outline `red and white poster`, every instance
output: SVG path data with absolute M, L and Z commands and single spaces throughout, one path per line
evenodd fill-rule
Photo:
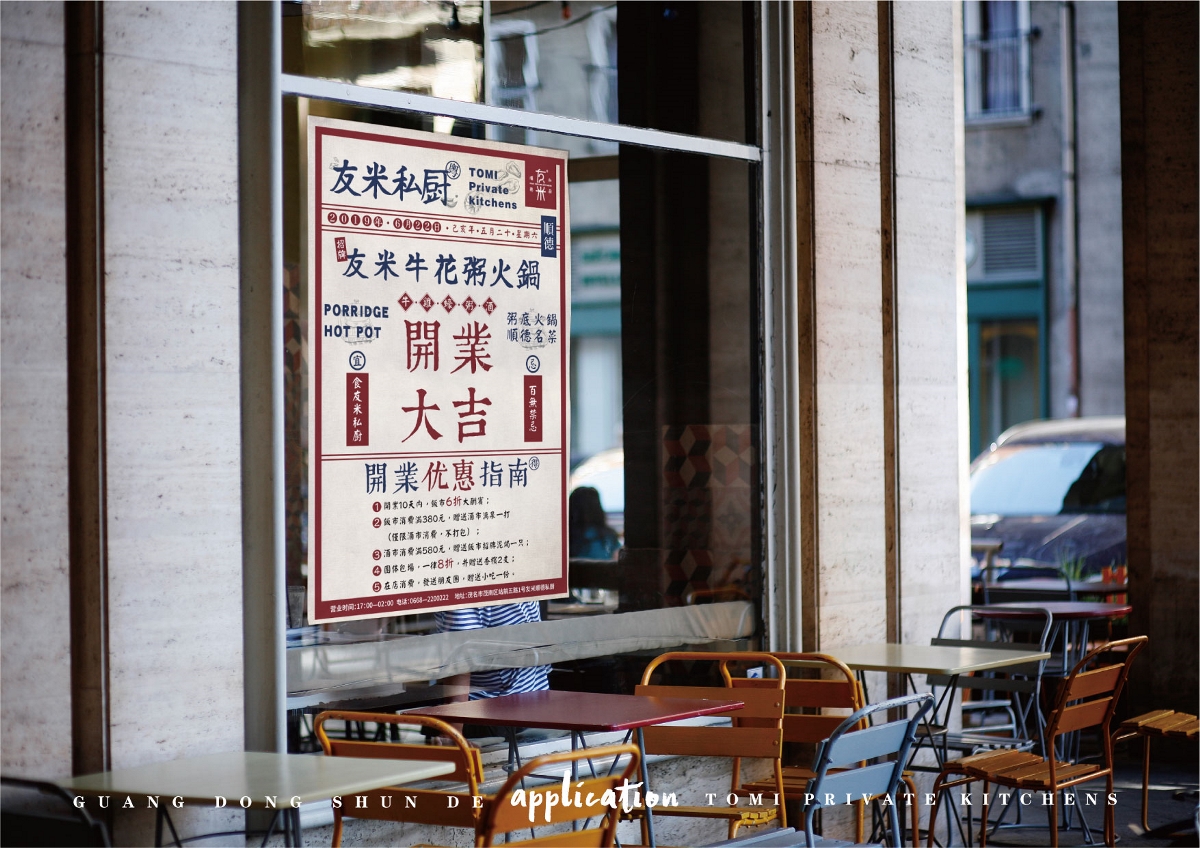
M 565 152 L 409 131 L 328 119 L 308 119 L 308 169 L 311 369 L 309 384 L 309 620 L 315 622 L 376 617 L 567 595 L 566 511 L 570 260 Z

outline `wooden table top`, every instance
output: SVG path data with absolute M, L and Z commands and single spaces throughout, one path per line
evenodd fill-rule
M 273 796 L 279 809 L 288 807 L 295 796 L 304 803 L 437 777 L 452 772 L 454 767 L 452 763 L 395 759 L 369 759 L 255 752 L 224 752 L 155 763 L 57 781 L 63 788 L 81 795 L 118 795 L 180 797 L 186 802 L 213 804 L 216 796 L 227 798 L 233 807 L 241 797 L 250 796 L 253 807 L 266 808 L 265 797 Z
M 878 671 L 898 673 L 954 676 L 979 671 L 984 671 L 1048 659 L 1051 654 L 1044 652 L 966 647 L 879 643 L 842 647 L 822 648 L 820 652 L 835 657 L 854 671 Z M 815 666 L 819 664 L 800 661 L 785 661 L 786 665 Z
M 535 692 L 513 694 L 495 698 L 453 703 L 410 710 L 410 714 L 434 717 L 444 721 L 488 725 L 528 727 L 586 732 L 621 731 L 679 720 L 727 712 L 743 708 L 744 702 L 736 699 L 718 700 L 544 690 Z
M 1118 618 L 1129 614 L 1132 610 L 1132 606 L 1128 604 L 1074 601 L 1047 601 L 1045 602 L 1012 602 L 995 604 L 975 608 L 974 614 L 983 618 L 1014 619 L 1039 617 L 1042 609 L 1049 610 L 1055 620 L 1084 620 L 1108 618 Z

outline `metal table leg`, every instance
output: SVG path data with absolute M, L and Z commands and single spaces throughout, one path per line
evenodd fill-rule
M 645 809 L 645 816 L 647 827 L 647 839 L 649 848 L 656 848 L 656 842 L 653 812 L 646 800 L 649 782 L 648 777 L 648 767 L 645 750 L 643 728 L 637 727 L 637 743 L 641 757 L 640 765 L 642 784 L 643 805 Z

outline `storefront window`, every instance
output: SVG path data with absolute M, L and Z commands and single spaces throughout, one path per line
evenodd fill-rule
M 629 692 L 648 657 L 680 645 L 757 645 L 763 577 L 759 362 L 761 357 L 758 166 L 751 161 L 619 144 L 610 139 L 560 135 L 506 124 L 287 96 L 284 100 L 284 205 L 285 211 L 288 656 L 289 711 L 336 703 L 381 707 L 414 703 L 438 695 L 428 684 L 452 672 L 552 662 L 551 687 Z M 570 640 L 549 629 L 545 638 L 511 644 L 489 632 L 487 648 L 417 651 L 409 637 L 436 632 L 433 615 L 408 615 L 311 627 L 303 615 L 307 567 L 307 285 L 304 187 L 306 118 L 312 115 L 568 150 L 571 218 L 571 527 L 570 598 L 542 603 L 543 626 L 569 623 Z M 747 113 L 745 68 L 753 66 L 743 4 L 571 4 L 564 19 L 561 4 L 490 3 L 490 18 L 481 4 L 305 3 L 284 7 L 284 72 L 514 108 L 737 141 L 756 134 Z

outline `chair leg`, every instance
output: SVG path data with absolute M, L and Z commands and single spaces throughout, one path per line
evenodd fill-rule
M 935 825 L 941 802 L 941 798 L 944 791 L 942 787 L 943 781 L 943 775 L 939 774 L 933 787 L 932 792 L 934 800 L 930 813 L 929 822 L 930 821 L 927 839 L 927 848 L 934 848 L 935 842 Z
M 1057 803 L 1058 793 L 1056 788 L 1050 792 L 1051 800 L 1048 810 L 1050 833 L 1050 848 L 1058 848 L 1058 823 L 1057 814 L 1058 810 Z
M 1104 809 L 1104 820 L 1105 846 L 1116 846 L 1115 823 L 1115 808 L 1107 802 L 1113 791 L 1113 775 L 1111 767 L 1106 777 L 1106 793 Z M 1145 819 L 1146 811 L 1145 803 L 1143 806 L 1143 820 Z M 1079 811 L 1082 819 L 1082 810 Z
M 864 829 L 865 803 L 860 800 L 854 802 L 855 812 L 855 840 L 856 844 L 860 844 L 864 842 Z
M 982 785 L 983 793 L 981 807 L 981 819 L 980 848 L 986 848 L 987 844 L 988 826 L 989 814 L 988 797 L 990 786 L 989 781 L 984 780 Z M 970 830 L 970 814 L 968 809 L 968 834 Z
M 341 845 L 343 822 L 341 811 L 338 809 L 334 809 L 334 822 L 332 838 L 332 847 L 337 848 Z
M 1148 790 L 1150 774 L 1150 757 L 1151 739 L 1148 734 L 1142 737 L 1144 742 L 1143 764 L 1142 804 L 1141 817 L 1141 824 L 1144 831 L 1149 831 L 1148 818 Z
M 892 804 L 889 809 L 890 828 L 892 832 L 891 844 L 896 848 L 902 848 L 903 844 L 903 830 L 900 824 L 900 818 L 896 804 Z
M 914 780 L 909 776 L 904 776 L 903 780 L 905 784 L 911 800 L 909 804 L 909 808 L 911 812 L 913 848 L 919 848 L 919 809 L 917 789 Z M 861 829 L 861 814 L 860 817 L 860 828 L 857 834 L 857 841 L 861 843 L 863 840 L 863 835 Z
M 777 815 L 782 829 L 787 828 L 786 799 L 784 788 L 782 763 L 780 759 L 776 759 L 774 764 L 776 784 L 779 801 Z

